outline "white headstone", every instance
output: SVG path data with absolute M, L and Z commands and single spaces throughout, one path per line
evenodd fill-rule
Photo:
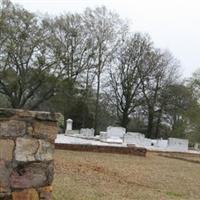
M 81 128 L 80 131 L 80 135 L 86 137 L 94 137 L 94 130 L 92 127 L 91 129 L 87 128 Z
M 126 132 L 126 129 L 122 127 L 114 127 L 110 126 L 108 127 L 107 128 L 107 137 L 110 138 L 123 138 Z
M 129 144 L 137 144 L 139 145 L 143 143 L 144 142 L 144 138 L 145 138 L 144 134 L 143 134 L 136 132 L 127 132 L 124 136 L 124 143 Z
M 122 127 L 114 127 L 111 126 L 107 127 L 107 132 L 103 132 L 99 133 L 102 135 L 100 136 L 101 140 L 102 140 L 106 142 L 113 143 L 123 143 L 123 139 L 125 132 L 126 134 L 126 129 Z
M 67 119 L 66 122 L 66 128 L 65 133 L 66 135 L 69 130 L 69 133 L 72 129 L 73 120 L 69 119 Z
M 189 141 L 186 139 L 170 138 L 168 140 L 168 148 L 169 150 L 180 151 L 188 151 L 188 145 Z
M 194 148 L 194 149 L 198 151 L 199 149 L 200 151 L 200 144 L 199 143 L 195 143 Z

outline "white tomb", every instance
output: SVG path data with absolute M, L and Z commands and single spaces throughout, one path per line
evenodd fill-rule
M 114 137 L 119 138 L 123 138 L 126 132 L 126 129 L 122 127 L 114 127 L 110 126 L 108 127 L 107 128 L 107 136 L 111 138 L 113 137 L 116 138 Z
M 145 137 L 144 134 L 143 134 L 136 132 L 127 132 L 124 136 L 124 143 L 128 144 L 132 144 L 141 145 L 139 144 L 143 143 Z
M 114 143 L 123 143 L 123 138 L 126 132 L 126 129 L 122 127 L 115 127 L 109 126 L 108 128 L 107 126 L 107 131 L 105 132 L 100 132 L 100 140 L 105 142 Z
M 152 140 L 148 138 L 145 138 L 145 135 L 141 133 L 137 132 L 127 132 L 124 136 L 124 143 L 128 144 L 126 145 L 131 144 L 135 144 L 136 146 L 145 147 L 155 146 L 156 142 L 156 140 Z
M 89 138 L 94 137 L 94 129 L 93 128 L 89 129 L 91 128 L 81 128 L 80 131 L 80 135 L 84 137 Z
M 167 148 L 168 142 L 168 140 L 158 139 L 153 139 L 145 138 L 145 135 L 137 132 L 127 132 L 124 136 L 124 143 L 129 144 L 135 144 L 137 146 L 148 147 L 163 148 Z
M 188 151 L 188 143 L 189 143 L 187 139 L 170 138 L 169 138 L 168 141 L 168 147 L 166 147 L 170 150 L 179 151 Z

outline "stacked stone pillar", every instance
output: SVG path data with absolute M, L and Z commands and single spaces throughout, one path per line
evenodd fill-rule
M 54 171 L 53 155 L 54 149 L 54 141 L 58 132 L 57 123 L 58 114 L 54 114 L 46 112 L 42 112 L 8 109 L 0 109 L 0 199 L 5 200 L 47 200 L 51 199 L 52 184 Z

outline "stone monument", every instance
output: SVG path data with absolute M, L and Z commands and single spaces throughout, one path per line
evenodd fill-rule
M 73 120 L 71 119 L 67 119 L 66 122 L 66 128 L 65 133 L 66 135 L 70 133 L 72 130 Z

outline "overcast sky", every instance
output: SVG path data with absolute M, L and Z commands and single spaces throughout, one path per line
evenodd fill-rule
M 184 77 L 190 76 L 196 69 L 200 68 L 200 0 L 11 0 L 12 2 L 21 4 L 25 8 L 31 11 L 56 15 L 66 12 L 82 12 L 87 6 L 92 8 L 104 5 L 109 9 L 118 13 L 123 18 L 129 19 L 131 23 L 131 31 L 139 31 L 149 33 L 156 46 L 163 49 L 168 49 L 181 63 L 181 70 Z

